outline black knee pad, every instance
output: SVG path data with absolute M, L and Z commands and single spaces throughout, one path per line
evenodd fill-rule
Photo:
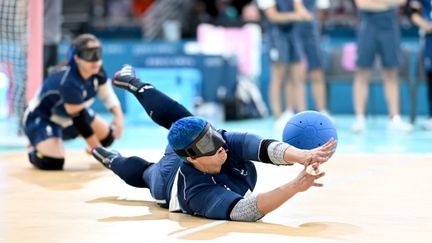
M 33 151 L 28 153 L 29 157 L 29 161 L 36 167 L 42 170 L 62 170 L 64 165 L 64 158 L 55 158 L 47 156 L 45 156 L 35 150 L 36 151 Z
M 107 147 L 111 145 L 114 141 L 115 139 L 113 135 L 113 131 L 111 127 L 107 136 L 107 137 L 100 141 L 103 147 Z

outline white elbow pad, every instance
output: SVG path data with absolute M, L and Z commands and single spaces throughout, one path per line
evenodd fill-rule
M 293 163 L 288 162 L 284 160 L 284 154 L 285 152 L 291 145 L 281 142 L 273 142 L 268 145 L 268 150 L 267 148 L 269 158 L 273 164 L 282 165 L 292 165 Z
M 257 205 L 257 196 L 249 196 L 251 197 L 244 198 L 238 201 L 232 210 L 230 214 L 230 220 L 241 221 L 254 222 L 262 218 L 264 215 L 259 212 Z
M 98 91 L 98 95 L 104 104 L 104 105 L 109 111 L 112 107 L 116 106 L 120 106 L 120 103 L 112 87 L 111 82 L 110 80 L 107 80 L 107 82 L 100 86 L 99 87 Z

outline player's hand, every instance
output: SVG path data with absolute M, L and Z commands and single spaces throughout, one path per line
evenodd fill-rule
M 337 141 L 333 138 L 331 138 L 328 142 L 321 146 L 317 148 L 310 150 L 305 150 L 304 160 L 299 162 L 302 164 L 306 166 L 316 163 L 322 164 L 329 160 L 331 156 L 335 153 L 336 149 Z
M 306 8 L 302 6 L 303 7 L 300 7 L 296 8 L 295 12 L 297 13 L 300 19 L 300 21 L 311 21 L 313 20 L 313 16 Z
M 88 155 L 92 155 L 92 148 L 90 146 L 86 146 L 85 151 Z
M 431 32 L 432 34 L 432 23 L 428 23 L 427 28 L 426 27 L 425 32 L 430 34 Z
M 321 183 L 314 181 L 324 176 L 326 172 L 320 172 L 319 169 L 319 165 L 321 165 L 317 162 L 314 163 L 309 166 L 312 166 L 315 173 L 311 173 L 307 171 L 307 167 L 305 164 L 304 168 L 299 174 L 292 182 L 293 183 L 295 188 L 300 192 L 306 191 L 307 190 L 311 187 L 313 186 L 317 187 L 321 187 L 324 185 Z
M 119 117 L 114 117 L 113 121 L 112 121 L 111 125 L 113 129 L 113 135 L 115 139 L 119 139 L 121 136 L 123 132 L 123 118 Z

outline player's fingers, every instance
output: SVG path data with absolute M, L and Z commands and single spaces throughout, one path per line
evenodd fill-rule
M 325 186 L 321 183 L 316 183 L 316 181 L 313 185 L 313 186 L 318 187 L 322 187 Z
M 335 139 L 332 137 L 333 138 L 329 138 L 331 139 L 329 140 L 323 145 L 320 147 L 325 147 L 323 148 L 328 147 L 333 143 L 334 143 Z
M 329 150 L 333 149 L 336 145 L 337 144 L 337 140 L 336 140 L 333 138 L 330 139 L 330 140 L 323 145 L 321 147 L 322 150 Z
M 320 178 L 324 176 L 325 174 L 325 172 L 322 172 L 316 175 L 314 175 L 315 180 Z
M 115 129 L 113 132 L 113 137 L 116 139 L 120 138 L 120 133 L 118 129 Z
M 334 154 L 335 152 L 335 150 L 333 149 L 331 150 L 321 151 L 317 151 L 315 154 L 322 157 L 328 157 Z

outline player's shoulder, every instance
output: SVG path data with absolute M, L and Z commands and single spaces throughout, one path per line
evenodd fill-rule
M 244 132 L 232 131 L 218 130 L 222 135 L 227 142 L 230 140 L 234 140 L 243 139 L 247 138 L 249 135 L 255 135 L 249 132 Z
M 68 76 L 70 71 L 70 67 L 68 66 L 64 66 L 62 67 L 57 69 L 49 74 L 49 76 L 45 79 L 44 84 L 44 86 L 56 86 L 60 85 L 65 82 L 68 78 L 67 76 Z
M 108 77 L 108 76 L 104 68 L 102 66 L 100 70 L 95 76 L 94 76 L 97 80 L 99 84 L 103 84 L 107 81 Z

